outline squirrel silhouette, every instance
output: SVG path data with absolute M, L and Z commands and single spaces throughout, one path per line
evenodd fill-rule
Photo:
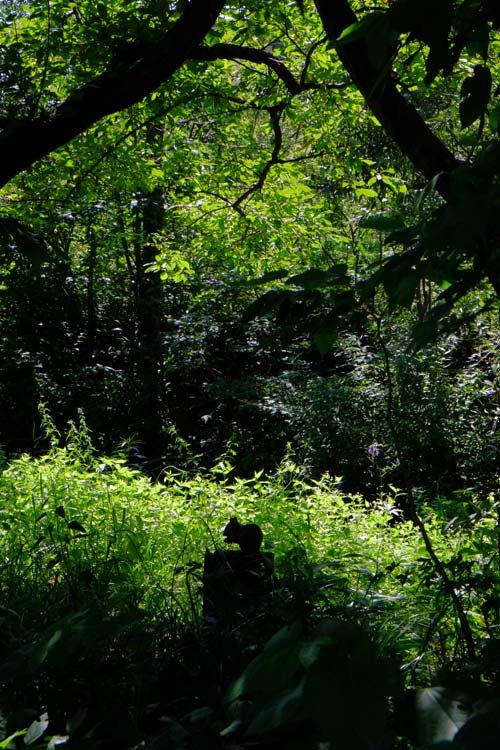
M 223 534 L 227 543 L 239 545 L 241 551 L 246 554 L 258 554 L 263 540 L 263 533 L 260 527 L 254 523 L 243 524 L 239 522 L 235 516 L 232 516 L 223 531 Z

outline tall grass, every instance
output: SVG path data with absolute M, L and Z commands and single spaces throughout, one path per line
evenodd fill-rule
M 72 428 L 64 447 L 57 444 L 42 458 L 21 457 L 11 462 L 0 474 L 0 589 L 4 606 L 16 614 L 29 633 L 35 633 L 59 616 L 87 605 L 106 611 L 141 611 L 154 621 L 171 618 L 195 628 L 200 623 L 201 571 L 205 549 L 223 545 L 222 530 L 230 515 L 262 525 L 265 549 L 275 554 L 277 579 L 290 597 L 307 599 L 311 609 L 348 607 L 378 621 L 387 639 L 397 643 L 409 663 L 428 654 L 430 659 L 448 658 L 459 635 L 441 584 L 427 557 L 425 547 L 413 525 L 400 519 L 393 499 L 383 497 L 376 503 L 342 495 L 337 483 L 327 476 L 309 485 L 301 481 L 299 468 L 287 460 L 271 478 L 229 479 L 230 467 L 222 460 L 213 472 L 189 476 L 170 471 L 154 482 L 126 465 L 124 458 L 95 456 L 84 425 Z M 462 502 L 441 504 L 439 514 L 428 508 L 427 526 L 437 552 L 460 581 L 474 631 L 478 637 L 497 625 L 485 616 L 481 577 L 496 577 L 498 542 L 495 517 L 489 508 L 475 508 Z
M 82 739 L 85 747 L 132 747 L 144 737 L 155 705 L 168 714 L 219 701 L 232 669 L 233 676 L 272 633 L 284 624 L 299 620 L 307 628 L 326 618 L 354 621 L 376 636 L 379 649 L 398 656 L 408 684 L 428 684 L 432 672 L 455 669 L 464 664 L 463 638 L 452 603 L 415 527 L 400 517 L 394 497 L 383 497 L 374 502 L 342 494 L 338 480 L 326 476 L 315 482 L 303 482 L 301 469 L 287 458 L 273 476 L 236 479 L 226 458 L 211 471 L 191 475 L 169 470 L 153 481 L 127 465 L 123 456 L 96 456 L 84 423 L 71 427 L 64 445 L 46 417 L 53 448 L 39 459 L 21 455 L 0 470 L 0 684 L 5 687 L 0 706 L 12 720 L 3 730 L 3 737 L 27 727 L 26 706 L 48 708 L 52 728 Z M 435 500 L 419 508 L 434 548 L 454 583 L 476 639 L 498 636 L 499 608 L 494 592 L 499 586 L 497 517 L 493 497 L 480 503 L 464 496 Z M 264 550 L 275 555 L 276 587 L 266 606 L 237 638 L 216 637 L 202 617 L 202 574 L 205 551 L 223 546 L 222 529 L 230 516 L 260 524 L 264 533 Z

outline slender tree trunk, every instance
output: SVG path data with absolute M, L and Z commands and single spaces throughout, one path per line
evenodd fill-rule
M 162 350 L 162 285 L 157 273 L 148 269 L 155 258 L 156 252 L 152 235 L 161 231 L 164 222 L 163 195 L 161 189 L 156 189 L 149 194 L 143 196 L 138 211 L 138 221 L 140 229 L 135 248 L 136 275 L 135 280 L 135 345 L 133 353 L 133 427 L 141 446 L 141 450 L 148 459 L 155 458 L 162 454 L 164 447 L 164 430 L 167 417 L 164 393 L 163 379 L 161 374 L 163 357 Z
M 89 251 L 87 261 L 87 267 L 88 279 L 86 299 L 87 315 L 86 347 L 87 351 L 87 356 L 89 360 L 95 350 L 96 338 L 96 323 L 95 286 L 95 269 L 97 257 L 97 240 L 95 232 L 93 228 L 89 226 L 87 239 L 89 246 Z

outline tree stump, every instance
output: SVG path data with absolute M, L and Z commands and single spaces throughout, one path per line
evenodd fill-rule
M 213 552 L 206 551 L 204 560 L 203 583 L 203 615 L 207 625 L 211 623 L 219 627 L 230 628 L 237 627 L 239 621 L 246 620 L 263 607 L 273 593 L 275 585 L 274 574 L 274 555 L 267 553 L 248 554 L 241 551 L 218 548 Z

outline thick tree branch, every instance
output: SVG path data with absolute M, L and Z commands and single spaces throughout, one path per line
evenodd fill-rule
M 115 58 L 104 72 L 75 91 L 63 102 L 50 111 L 32 120 L 20 122 L 0 135 L 0 186 L 4 185 L 15 176 L 52 151 L 68 142 L 107 115 L 124 109 L 138 102 L 161 85 L 190 57 L 192 50 L 200 44 L 213 25 L 225 4 L 225 0 L 191 0 L 183 14 L 160 42 L 139 47 L 129 46 L 120 57 Z
M 391 136 L 417 169 L 429 180 L 441 172 L 444 176 L 438 181 L 437 189 L 445 199 L 448 194 L 448 181 L 445 176 L 460 164 L 453 154 L 431 130 L 412 103 L 408 102 L 398 89 L 390 71 L 380 71 L 373 66 L 369 58 L 366 44 L 362 41 L 356 41 L 349 44 L 340 44 L 336 47 L 338 56 L 372 111 L 386 131 Z M 329 40 L 334 42 L 346 28 L 358 20 L 347 0 L 314 0 Z
M 399 90 L 390 70 L 375 68 L 370 60 L 366 43 L 362 40 L 336 45 L 338 56 L 368 105 L 387 133 L 391 136 L 417 169 L 429 180 L 439 175 L 435 188 L 448 203 L 453 204 L 454 198 L 450 174 L 462 164 L 439 138 L 432 131 L 413 104 L 407 100 Z M 346 28 L 358 20 L 347 0 L 314 0 L 328 37 L 334 43 Z M 489 234 L 485 252 L 476 252 L 474 259 L 482 273 L 486 275 L 496 292 L 500 295 L 500 253 L 498 249 L 498 234 L 496 229 Z
M 278 77 L 282 80 L 290 94 L 295 95 L 301 93 L 302 87 L 290 70 L 286 67 L 282 61 L 274 57 L 263 49 L 259 49 L 233 44 L 216 44 L 209 46 L 201 46 L 194 50 L 190 56 L 192 59 L 212 61 L 218 59 L 243 60 L 265 65 L 275 72 Z

